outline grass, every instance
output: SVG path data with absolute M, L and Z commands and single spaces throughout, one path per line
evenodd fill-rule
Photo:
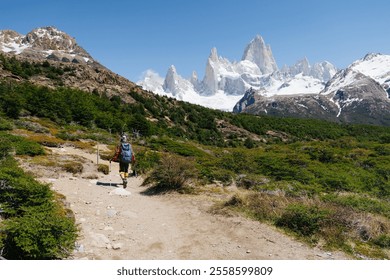
M 340 249 L 352 255 L 357 258 L 372 258 L 389 259 L 390 256 L 386 250 L 389 245 L 390 223 L 389 219 L 381 215 L 360 211 L 328 200 L 323 200 L 318 197 L 290 196 L 284 191 L 249 191 L 234 195 L 219 208 L 226 208 L 241 212 L 253 219 L 272 224 L 283 229 L 297 238 L 312 245 L 322 244 L 323 247 L 331 249 Z

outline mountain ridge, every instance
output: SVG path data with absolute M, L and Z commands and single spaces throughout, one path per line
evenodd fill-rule
M 200 81 L 195 73 L 189 80 L 182 78 L 176 71 L 174 79 L 170 70 L 168 70 L 164 80 L 157 74 L 150 71 L 146 72 L 143 80 L 136 82 L 145 89 L 150 90 L 159 94 L 173 97 L 185 101 L 221 110 L 232 111 L 234 106 L 249 88 L 252 88 L 275 94 L 300 93 L 313 93 L 322 90 L 326 82 L 336 73 L 337 69 L 330 63 L 326 61 L 312 65 L 311 66 L 307 58 L 300 60 L 293 66 L 285 66 L 279 69 L 273 56 L 270 45 L 266 45 L 263 38 L 258 34 L 254 39 L 249 42 L 245 49 L 241 60 L 237 62 L 231 62 L 227 59 L 219 55 L 216 47 L 212 48 L 206 63 L 205 74 L 203 79 Z
M 139 91 L 139 87 L 134 83 L 123 77 L 113 72 L 101 64 L 90 55 L 85 49 L 78 45 L 75 39 L 66 33 L 57 29 L 58 28 L 50 26 L 37 28 L 24 35 L 12 30 L 0 30 L 0 53 L 2 56 L 2 61 L 0 61 L 0 77 L 6 77 L 21 81 L 27 80 L 35 84 L 47 86 L 52 88 L 58 86 L 65 86 L 82 90 L 89 92 L 95 92 L 109 96 L 118 95 L 126 102 L 135 102 L 127 93 L 131 90 Z M 45 68 L 50 67 L 57 68 L 61 75 L 57 75 L 54 80 L 43 73 L 37 72 L 28 76 L 18 74 L 23 69 L 13 69 L 7 68 L 5 61 L 14 59 L 14 57 L 21 61 L 19 68 L 23 68 L 21 63 L 25 63 Z
M 390 126 L 390 103 L 389 94 L 390 72 L 390 56 L 379 54 L 368 54 L 363 58 L 354 62 L 348 67 L 337 72 L 326 84 L 323 90 L 310 96 L 298 95 L 292 96 L 288 98 L 278 95 L 268 95 L 258 91 L 248 91 L 235 107 L 233 111 L 237 113 L 244 112 L 255 114 L 269 114 L 278 116 L 305 117 L 317 118 L 339 122 L 346 122 L 383 125 Z

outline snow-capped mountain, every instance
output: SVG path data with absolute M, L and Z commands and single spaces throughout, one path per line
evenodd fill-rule
M 268 74 L 278 70 L 277 64 L 272 54 L 270 45 L 266 45 L 262 37 L 258 35 L 247 45 L 241 60 L 247 60 L 252 62 L 256 64 L 259 68 L 262 74 Z
M 26 35 L 23 35 L 11 30 L 4 30 L 0 31 L 0 51 L 12 54 L 26 57 L 34 59 L 46 59 L 65 62 L 71 62 L 85 64 L 94 64 L 99 65 L 84 49 L 77 44 L 74 38 L 54 27 L 45 27 L 41 28 L 37 28 L 33 30 Z
M 375 54 L 371 53 L 366 55 L 363 59 L 358 60 L 353 63 L 345 70 L 340 71 L 337 76 L 334 76 L 321 94 L 327 94 L 332 93 L 335 89 L 348 86 L 356 81 L 356 73 L 360 73 L 375 80 L 387 91 L 389 91 L 390 85 L 390 55 Z
M 247 92 L 234 108 L 234 112 L 246 112 L 256 114 L 267 114 L 283 116 L 306 117 L 319 118 L 336 121 L 351 122 L 373 124 L 390 125 L 390 91 L 389 87 L 390 81 L 390 55 L 368 54 L 364 58 L 353 63 L 347 68 L 339 71 L 330 79 L 322 90 L 316 94 L 296 95 L 291 96 L 275 95 L 267 95 L 260 91 L 251 90 Z
M 204 78 L 200 81 L 195 71 L 190 79 L 185 79 L 178 74 L 172 65 L 168 70 L 165 79 L 161 78 L 158 74 L 152 71 L 147 71 L 143 79 L 137 83 L 144 88 L 159 94 L 171 96 L 178 99 L 198 104 L 217 109 L 231 111 L 233 107 L 249 88 L 255 89 L 267 96 L 278 94 L 296 94 L 317 93 L 324 89 L 326 82 L 335 74 L 337 70 L 331 63 L 327 62 L 317 63 L 311 66 L 306 58 L 298 62 L 294 65 L 290 67 L 286 66 L 279 70 L 272 53 L 271 47 L 265 43 L 262 37 L 258 35 L 246 46 L 241 60 L 237 62 L 231 62 L 227 59 L 219 56 L 216 48 L 213 48 L 207 60 Z
M 138 86 L 126 79 L 111 71 L 96 61 L 89 53 L 79 46 L 74 38 L 54 27 L 43 27 L 34 29 L 26 35 L 23 35 L 11 30 L 0 30 L 0 53 L 5 57 L 9 59 L 14 57 L 18 60 L 41 64 L 47 62 L 58 69 L 63 69 L 58 74 L 55 80 L 42 73 L 36 73 L 31 76 L 27 75 L 22 75 L 3 66 L 0 60 L 0 79 L 5 78 L 9 78 L 21 81 L 27 80 L 32 83 L 52 87 L 60 85 L 79 89 L 86 91 L 103 94 L 109 96 L 118 95 L 126 102 L 132 102 L 134 101 L 128 93 L 132 90 L 138 91 Z

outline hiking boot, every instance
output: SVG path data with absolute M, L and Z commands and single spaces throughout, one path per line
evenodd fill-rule
M 126 188 L 127 186 L 127 179 L 123 179 L 123 188 Z

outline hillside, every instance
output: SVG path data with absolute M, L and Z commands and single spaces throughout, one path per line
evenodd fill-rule
M 7 198 L 21 195 L 36 184 L 26 180 L 22 171 L 18 170 L 16 180 L 12 179 L 12 156 L 30 166 L 30 171 L 36 178 L 42 177 L 41 170 L 51 170 L 51 176 L 100 179 L 97 167 L 75 156 L 95 152 L 96 143 L 107 145 L 107 150 L 100 155 L 103 165 L 100 170 L 107 170 L 107 160 L 112 153 L 119 133 L 124 132 L 130 135 L 137 155 L 137 169 L 144 186 L 134 186 L 130 191 L 135 193 L 141 188 L 144 193 L 177 208 L 187 208 L 178 202 L 187 199 L 192 203 L 216 196 L 208 205 L 208 211 L 223 221 L 225 216 L 239 215 L 243 222 L 248 218 L 281 229 L 293 238 L 322 250 L 341 250 L 353 258 L 389 259 L 390 242 L 389 175 L 390 165 L 390 127 L 363 125 L 342 125 L 325 121 L 227 113 L 156 95 L 135 87 L 111 95 L 107 92 L 85 90 L 76 83 L 71 87 L 57 83 L 61 79 L 67 80 L 65 68 L 74 66 L 68 63 L 47 61 L 42 62 L 28 61 L 4 54 L 1 58 L 0 106 L 1 154 L 0 171 L 5 180 L 1 183 L 2 200 L 0 204 L 2 211 L 0 246 L 8 249 L 15 245 L 21 251 L 4 254 L 10 258 L 26 258 L 28 240 L 20 242 L 10 229 L 17 227 L 16 221 L 27 217 L 24 203 L 36 207 L 43 207 L 21 199 L 15 205 Z M 73 155 L 56 157 L 52 150 L 69 147 L 84 149 Z M 54 256 L 28 255 L 28 258 L 68 258 L 73 245 L 68 243 L 70 250 Z M 55 180 L 53 184 L 71 199 L 78 199 L 63 189 L 62 180 Z M 161 252 L 155 256 L 163 256 L 170 248 L 162 247 Z M 46 80 L 43 84 L 36 84 L 35 79 Z M 244 232 L 238 238 L 243 238 L 249 232 Z M 68 236 L 65 243 L 75 237 Z M 72 213 L 62 210 L 55 213 Z M 172 195 L 172 202 L 165 196 Z M 56 226 L 48 222 L 47 227 Z M 19 191 L 12 193 L 16 186 Z M 49 176 L 45 179 L 57 179 Z
M 46 27 L 36 29 L 24 36 L 12 30 L 6 30 L 0 31 L 0 78 L 9 78 L 19 82 L 26 81 L 38 85 L 47 86 L 52 88 L 62 86 L 80 89 L 85 91 L 108 95 L 109 96 L 118 95 L 127 102 L 133 101 L 126 93 L 130 90 L 137 90 L 138 87 L 133 83 L 108 69 L 94 59 L 81 47 L 76 43 L 75 39 L 53 27 Z

